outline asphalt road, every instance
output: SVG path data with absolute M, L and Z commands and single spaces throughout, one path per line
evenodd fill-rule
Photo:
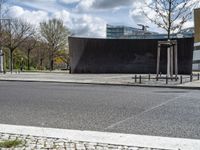
M 200 92 L 196 90 L 168 89 L 162 88 L 152 88 L 117 86 L 89 85 L 73 84 L 44 83 L 9 82 L 0 82 L 0 124 L 8 124 L 25 125 L 51 127 L 71 129 L 102 131 L 116 132 L 162 136 L 190 138 L 196 138 L 200 139 Z

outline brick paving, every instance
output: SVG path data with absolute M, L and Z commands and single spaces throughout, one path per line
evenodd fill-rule
M 137 147 L 120 145 L 116 145 L 101 143 L 94 143 L 78 141 L 73 141 L 69 139 L 50 138 L 46 137 L 40 137 L 25 135 L 19 135 L 3 133 L 0 133 L 0 142 L 2 142 L 8 140 L 21 140 L 22 142 L 22 144 L 17 147 L 13 148 L 0 148 L 2 150 L 162 150 L 160 149 L 143 147 Z

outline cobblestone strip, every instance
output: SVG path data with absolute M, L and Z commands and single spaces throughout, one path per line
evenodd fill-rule
M 76 141 L 72 141 L 68 139 L 60 139 L 44 137 L 40 137 L 25 135 L 18 135 L 12 134 L 0 133 L 0 142 L 2 142 L 8 140 L 21 140 L 22 142 L 22 144 L 15 148 L 0 148 L 0 150 L 162 150 L 160 149 L 151 148 L 139 147 L 126 146 L 120 145 L 116 145 L 99 143 L 95 143 Z

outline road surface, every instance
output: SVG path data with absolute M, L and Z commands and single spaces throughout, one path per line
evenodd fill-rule
M 111 86 L 95 85 L 51 83 L 21 82 L 0 82 L 0 124 L 6 124 L 25 125 L 47 127 L 73 129 L 98 131 L 102 131 L 126 133 L 173 137 L 194 138 L 200 139 L 200 92 L 197 90 L 190 90 L 176 89 L 156 88 L 133 87 L 125 86 Z

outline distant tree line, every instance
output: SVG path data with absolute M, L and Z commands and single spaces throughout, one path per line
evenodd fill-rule
M 1 20 L 0 23 L 0 48 L 3 49 L 5 61 L 4 59 L 4 65 L 6 69 L 12 72 L 14 68 L 18 70 L 20 69 L 31 70 L 46 70 L 46 69 L 50 70 L 66 68 L 69 66 L 68 36 L 70 35 L 69 29 L 64 25 L 63 20 L 57 19 L 51 19 L 47 21 L 41 22 L 39 26 L 35 27 L 29 23 L 24 20 L 17 18 L 19 19 Z

